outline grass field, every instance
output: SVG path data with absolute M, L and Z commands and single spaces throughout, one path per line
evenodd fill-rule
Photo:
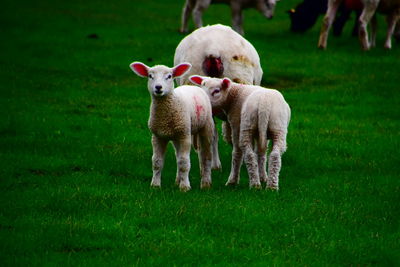
M 278 266 L 293 265 L 323 266 L 328 265 L 400 265 L 399 223 L 400 199 L 400 109 L 400 44 L 395 42 L 392 51 L 383 50 L 385 21 L 379 16 L 378 47 L 367 53 L 361 51 L 357 39 L 350 37 L 352 22 L 348 23 L 342 38 L 330 37 L 327 52 L 316 50 L 319 24 L 303 35 L 290 33 L 287 11 L 300 0 L 285 0 L 278 3 L 275 19 L 269 21 L 253 10 L 246 10 L 244 27 L 247 39 L 258 49 L 264 71 L 263 86 L 280 89 L 291 107 L 292 115 L 288 138 L 288 151 L 284 153 L 279 192 L 249 191 L 246 169 L 242 168 L 242 179 L 238 188 L 226 188 L 224 184 L 229 174 L 231 148 L 221 141 L 220 148 L 223 171 L 213 173 L 213 188 L 208 191 L 200 191 L 197 157 L 192 151 L 191 192 L 181 193 L 174 183 L 176 167 L 172 145 L 168 149 L 161 190 L 150 190 L 151 170 L 151 154 L 150 133 L 147 127 L 149 97 L 145 80 L 134 75 L 127 65 L 137 59 L 149 65 L 160 64 L 172 65 L 174 49 L 183 37 L 178 31 L 182 1 L 167 0 L 163 1 L 130 0 L 112 1 L 91 0 L 85 1 L 17 1 L 5 0 L 1 7 L 0 102 L 0 169 L 0 265 L 5 266 L 48 265 L 191 266 L 224 265 Z M 205 23 L 230 23 L 230 12 L 228 6 L 214 5 L 204 14 Z

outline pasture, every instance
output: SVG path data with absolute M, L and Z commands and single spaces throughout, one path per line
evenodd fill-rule
M 292 109 L 287 152 L 283 155 L 279 192 L 249 190 L 247 172 L 243 165 L 240 185 L 233 189 L 224 186 L 230 170 L 231 148 L 220 139 L 219 147 L 223 170 L 214 173 L 212 190 L 201 191 L 197 156 L 192 150 L 190 179 L 193 190 L 182 194 L 175 184 L 176 163 L 172 147 L 168 147 L 161 190 L 151 190 L 151 136 L 147 127 L 150 99 L 145 80 L 135 76 L 129 68 L 131 61 L 139 60 L 150 66 L 157 64 L 172 65 L 175 47 L 184 36 L 178 32 L 183 0 L 59 1 L 17 1 L 5 0 L 1 7 L 0 102 L 1 109 L 0 126 L 0 264 L 4 266 L 49 265 L 184 266 L 235 265 L 267 266 L 304 265 L 314 266 L 337 265 L 398 265 L 400 261 L 399 221 L 400 201 L 400 43 L 394 41 L 392 52 L 383 49 L 386 25 L 382 15 L 378 19 L 377 48 L 362 53 L 357 39 L 350 36 L 353 20 L 349 21 L 341 37 L 330 36 L 327 51 L 316 50 L 321 19 L 306 34 L 291 34 L 287 10 L 295 6 L 299 0 L 285 0 L 278 2 L 274 19 L 266 20 L 256 10 L 245 10 L 244 35 L 257 49 L 264 71 L 263 86 L 280 89 Z M 204 13 L 205 24 L 221 23 L 230 25 L 229 6 L 213 5 Z

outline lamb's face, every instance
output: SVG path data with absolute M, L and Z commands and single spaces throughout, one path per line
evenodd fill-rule
M 191 63 L 181 63 L 176 66 L 172 68 L 162 65 L 157 65 L 151 68 L 140 62 L 134 62 L 130 64 L 130 67 L 134 73 L 143 78 L 148 78 L 148 89 L 151 94 L 156 97 L 161 97 L 167 95 L 172 92 L 174 88 L 174 84 L 173 79 L 181 76 L 191 69 Z
M 156 97 L 161 97 L 167 95 L 172 91 L 174 87 L 173 80 L 173 69 L 169 68 L 165 66 L 159 65 L 160 66 L 155 66 L 151 68 L 149 68 L 148 73 L 148 89 L 150 93 L 151 94 Z
M 228 79 L 206 78 L 204 78 L 201 84 L 201 86 L 205 91 L 209 97 L 211 103 L 213 107 L 216 107 L 224 105 L 227 100 L 228 93 L 230 86 L 230 80 Z

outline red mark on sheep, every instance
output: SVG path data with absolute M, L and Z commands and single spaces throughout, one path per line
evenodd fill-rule
M 198 99 L 195 95 L 193 98 L 195 103 L 195 107 L 196 115 L 197 119 L 199 119 L 202 111 L 204 111 L 204 107 L 200 104 Z
M 223 63 L 220 57 L 215 57 L 210 55 L 208 56 L 207 56 L 203 62 L 202 67 L 203 72 L 208 76 L 213 77 L 221 77 L 223 76 L 224 68 Z

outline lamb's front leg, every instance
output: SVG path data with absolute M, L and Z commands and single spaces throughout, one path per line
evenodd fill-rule
M 213 155 L 212 154 L 213 129 L 214 127 L 213 123 L 209 123 L 211 124 L 207 126 L 200 132 L 200 143 L 199 158 L 201 178 L 201 187 L 202 189 L 206 188 L 210 188 L 212 183 L 211 178 L 211 167 Z
M 219 138 L 217 128 L 215 124 L 214 126 L 213 138 L 212 143 L 212 169 L 215 170 L 221 170 L 222 167 L 221 164 L 219 156 L 218 146 L 218 142 Z
M 168 142 L 168 141 L 159 138 L 154 135 L 153 134 L 152 139 L 153 153 L 152 160 L 153 178 L 152 176 L 151 186 L 154 187 L 161 187 L 161 173 L 163 168 L 164 162 L 165 153 Z
M 239 183 L 240 175 L 240 168 L 242 164 L 243 159 L 243 155 L 242 151 L 239 146 L 239 130 L 232 126 L 232 131 L 233 131 L 232 135 L 233 139 L 232 138 L 233 144 L 232 159 L 231 172 L 227 182 L 226 185 L 234 185 Z
M 177 165 L 177 173 L 176 182 L 179 183 L 180 190 L 184 192 L 189 191 L 191 188 L 189 180 L 190 162 L 191 137 L 191 135 L 187 135 L 173 142 L 175 149 L 176 153 Z

